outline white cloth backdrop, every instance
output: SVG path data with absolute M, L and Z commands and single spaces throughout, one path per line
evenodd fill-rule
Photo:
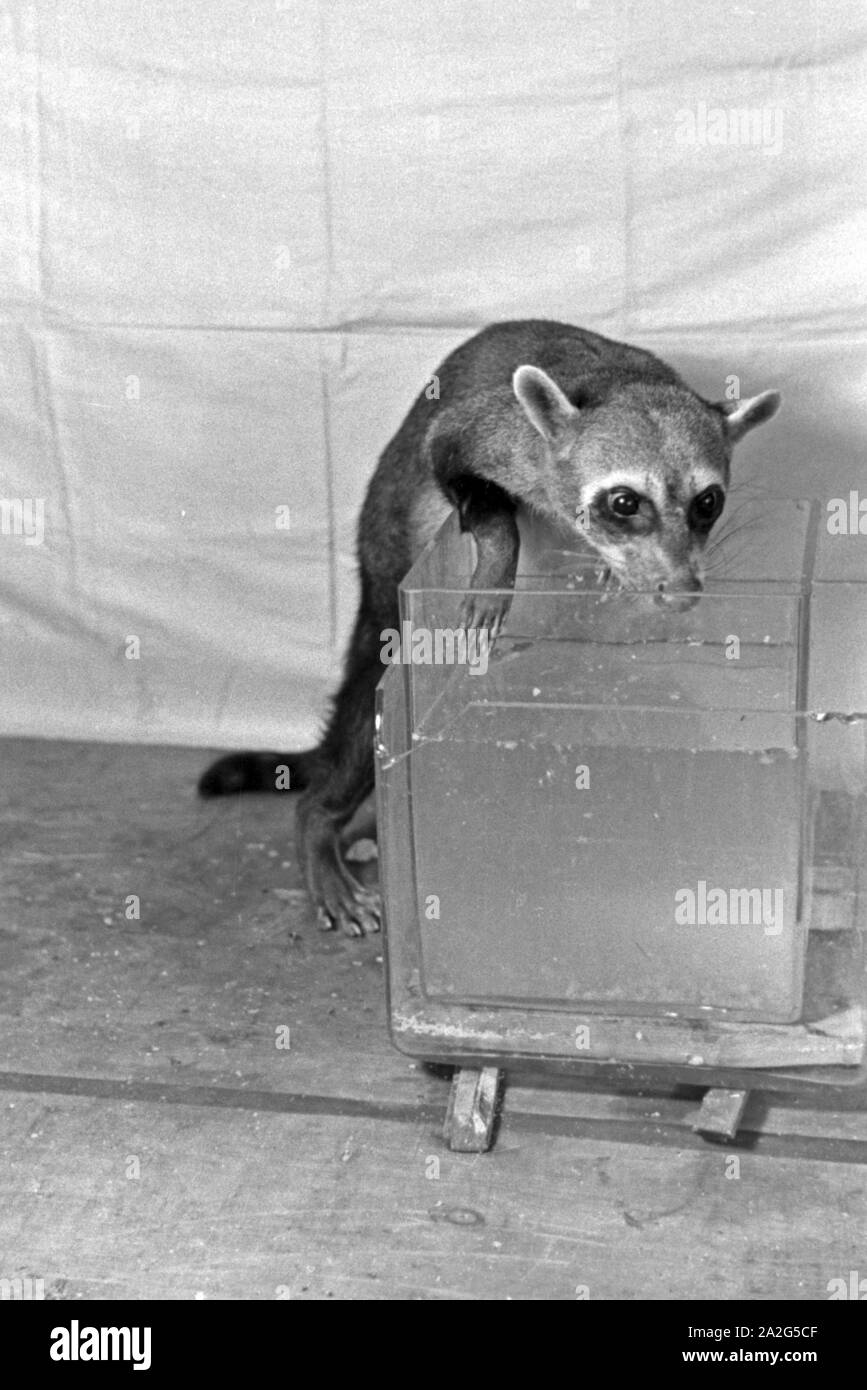
M 712 395 L 735 373 L 745 394 L 776 385 L 786 393 L 785 415 L 743 447 L 741 473 L 783 493 L 824 498 L 867 486 L 865 462 L 865 10 L 858 0 L 766 0 L 722 5 L 711 0 L 107 0 L 1 3 L 0 335 L 0 728 L 5 733 L 223 745 L 292 741 L 313 736 L 354 611 L 354 519 L 376 456 L 442 354 L 477 327 L 498 317 L 559 316 L 660 351 Z

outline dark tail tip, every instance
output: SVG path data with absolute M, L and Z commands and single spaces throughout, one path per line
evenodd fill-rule
M 250 753 L 230 753 L 216 760 L 201 776 L 198 783 L 198 794 L 205 798 L 253 792 L 271 792 L 302 789 L 308 784 L 310 754 Z

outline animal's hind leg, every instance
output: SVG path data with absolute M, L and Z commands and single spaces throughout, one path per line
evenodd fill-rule
M 299 801 L 297 816 L 298 847 L 308 890 L 322 929 L 340 928 L 351 936 L 380 930 L 380 896 L 362 886 L 347 867 L 340 833 L 374 788 L 375 774 L 373 743 L 375 688 L 383 670 L 377 645 L 374 651 L 360 640 L 357 629 L 343 682 L 337 694 L 332 717 L 320 750 L 321 758 L 317 774 Z

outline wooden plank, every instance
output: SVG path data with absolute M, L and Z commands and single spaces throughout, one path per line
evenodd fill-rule
M 861 1151 L 867 1137 L 864 1088 L 840 1114 L 759 1099 L 744 1120 L 784 1149 L 793 1135 L 813 1139 L 834 1161 L 807 1157 L 715 1150 L 693 1136 L 687 1122 L 694 1095 L 610 1096 L 599 1090 L 509 1089 L 496 1147 L 483 1157 L 448 1153 L 440 1136 L 447 1083 L 393 1050 L 386 1031 L 381 941 L 354 942 L 317 933 L 303 896 L 292 849 L 292 810 L 270 797 L 203 807 L 191 789 L 207 753 L 14 741 L 5 745 L 0 822 L 0 1008 L 4 1065 L 34 1075 L 39 1094 L 0 1089 L 0 1278 L 44 1278 L 48 1297 L 439 1299 L 708 1298 L 824 1299 L 830 1281 L 858 1267 L 865 1213 Z M 93 1089 L 90 1077 L 103 1087 L 94 1094 L 63 1094 L 70 1084 Z M 129 894 L 139 897 L 140 917 L 124 915 Z
M 580 1058 L 699 1067 L 734 1067 L 757 1068 L 830 1065 L 858 1065 L 864 1059 L 867 1034 L 864 1009 L 852 1008 L 810 1024 L 731 1023 L 712 1019 L 693 1021 L 676 1017 L 635 1017 L 536 1010 L 469 1008 L 425 1002 L 410 1011 L 393 1010 L 392 1027 L 408 1049 L 430 1057 L 440 1055 L 470 1066 L 474 1058 L 488 1062 L 506 1058 L 560 1058 L 575 1054 L 576 1035 L 580 1033 Z
M 864 1168 L 719 1150 L 692 1137 L 658 1148 L 603 1139 L 534 1135 L 504 1119 L 496 1148 L 484 1157 L 448 1153 L 434 1125 L 251 1113 L 62 1098 L 45 1102 L 21 1098 L 2 1104 L 3 1163 L 0 1167 L 0 1240 L 4 1277 L 42 1277 L 48 1296 L 65 1298 L 384 1299 L 747 1299 L 824 1300 L 831 1280 L 863 1266 Z
M 387 1101 L 440 1099 L 441 1083 L 394 1049 L 387 1033 L 382 936 L 357 941 L 318 931 L 300 881 L 294 850 L 294 797 L 250 797 L 204 804 L 194 797 L 195 779 L 210 757 L 206 751 L 10 740 L 4 743 L 0 813 L 0 1041 L 3 1068 L 22 1072 L 143 1079 L 178 1084 L 250 1085 L 279 1091 L 369 1098 Z M 138 898 L 138 918 L 126 918 L 130 894 Z
M 503 1101 L 503 1113 L 560 1117 L 599 1123 L 631 1123 L 640 1129 L 656 1124 L 689 1132 L 691 1117 L 698 1103 L 696 1095 L 682 1087 L 639 1094 L 567 1083 L 527 1085 L 507 1077 Z M 823 1138 L 867 1144 L 867 1098 L 862 1087 L 853 1090 L 848 1109 L 842 1108 L 844 1099 L 834 1087 L 827 1096 L 819 1094 L 807 1101 L 796 1097 L 785 1098 L 758 1090 L 750 1093 L 741 1124 L 741 1131 L 792 1138 Z

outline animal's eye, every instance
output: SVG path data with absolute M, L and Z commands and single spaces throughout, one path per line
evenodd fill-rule
M 608 505 L 610 510 L 615 516 L 623 518 L 631 517 L 637 513 L 640 505 L 640 499 L 638 494 L 628 489 L 618 489 L 610 492 L 608 496 Z
M 702 526 L 708 526 L 718 518 L 724 506 L 725 496 L 721 488 L 714 486 L 707 489 L 693 500 L 690 510 L 692 523 Z

